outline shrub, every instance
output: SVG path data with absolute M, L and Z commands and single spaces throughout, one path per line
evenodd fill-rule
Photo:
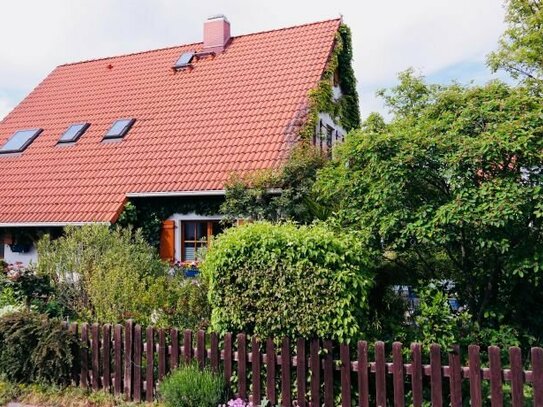
M 74 361 L 73 357 L 79 344 L 78 338 L 63 328 L 60 321 L 48 319 L 44 316 L 28 311 L 8 313 L 0 318 L 0 375 L 10 381 L 27 383 L 34 382 L 40 382 L 52 384 L 68 384 Z
M 265 222 L 258 222 L 230 229 L 223 233 L 211 246 L 202 267 L 205 277 L 209 280 L 213 330 L 220 332 L 245 332 L 263 337 L 298 336 L 316 336 L 342 340 L 357 338 L 363 329 L 361 325 L 366 314 L 368 291 L 373 282 L 369 268 L 370 264 L 369 257 L 360 246 L 354 236 L 334 232 L 322 225 L 305 226 L 299 227 L 290 223 L 275 225 Z
M 201 371 L 197 365 L 191 364 L 181 367 L 173 372 L 160 384 L 159 393 L 167 406 L 176 407 L 216 407 L 224 399 L 225 395 L 226 384 L 222 375 L 213 372 L 207 369 Z

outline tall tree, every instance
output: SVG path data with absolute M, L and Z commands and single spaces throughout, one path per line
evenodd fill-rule
M 539 85 L 543 85 L 543 2 L 539 0 L 507 0 L 506 5 L 507 9 L 506 18 L 507 28 L 500 40 L 498 50 L 489 55 L 488 62 L 493 70 L 503 69 L 510 73 L 513 77 L 530 81 Z
M 338 152 L 336 160 L 318 174 L 315 194 L 323 205 L 333 206 L 335 215 L 330 221 L 341 227 L 358 230 L 361 239 L 382 256 L 384 269 L 392 273 L 398 282 L 415 282 L 420 278 L 443 278 L 454 282 L 461 299 L 480 323 L 492 326 L 506 322 L 525 328 L 535 335 L 543 335 L 542 319 L 534 309 L 543 300 L 543 103 L 526 87 L 513 88 L 499 81 L 472 88 L 455 85 L 446 87 L 429 85 L 409 71 L 400 74 L 400 85 L 382 95 L 396 117 L 389 125 L 381 125 L 375 117 L 358 132 L 351 133 Z

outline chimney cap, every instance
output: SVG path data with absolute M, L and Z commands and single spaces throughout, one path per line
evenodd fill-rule
M 228 22 L 229 22 L 227 18 L 224 14 L 216 14 L 207 18 L 207 20 L 209 20 L 222 19 Z

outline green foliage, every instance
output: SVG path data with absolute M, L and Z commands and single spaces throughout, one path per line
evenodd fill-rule
M 383 93 L 395 117 L 386 127 L 363 126 L 363 130 L 349 134 L 344 145 L 339 147 L 336 160 L 319 173 L 314 192 L 321 205 L 331 207 L 335 215 L 328 221 L 339 228 L 356 230 L 369 249 L 382 256 L 382 271 L 396 277 L 396 283 L 415 284 L 419 279 L 444 278 L 454 282 L 461 302 L 466 305 L 482 328 L 510 325 L 541 340 L 543 321 L 533 310 L 543 299 L 541 272 L 543 255 L 543 173 L 539 170 L 543 165 L 543 105 L 537 95 L 523 87 L 513 88 L 499 82 L 468 88 L 457 85 L 442 87 L 427 85 L 423 79 L 408 72 L 401 75 L 400 86 Z
M 224 203 L 221 207 L 221 211 L 226 217 L 227 221 L 232 222 L 240 218 L 260 220 L 295 220 L 306 224 L 314 219 L 314 213 L 306 198 L 310 193 L 318 170 L 324 166 L 325 158 L 322 154 L 307 143 L 302 143 L 293 150 L 286 164 L 279 169 L 261 171 L 243 176 L 235 175 L 230 179 L 226 186 L 226 198 Z
M 135 198 L 125 204 L 124 210 L 117 221 L 116 225 L 126 228 L 129 227 L 133 230 L 140 230 L 143 238 L 154 248 L 158 248 L 160 241 L 160 233 L 163 221 L 175 213 L 194 213 L 198 215 L 216 215 L 219 211 L 220 205 L 225 201 L 223 197 L 210 196 L 202 198 L 170 197 L 164 197 L 159 199 L 153 198 Z
M 488 58 L 488 64 L 495 71 L 502 69 L 508 72 L 515 78 L 521 78 L 539 85 L 543 85 L 543 3 L 539 0 L 506 0 L 507 10 L 506 18 L 507 28 L 500 40 L 498 50 L 490 54 Z
M 40 382 L 60 385 L 69 383 L 74 360 L 73 356 L 78 346 L 78 339 L 61 325 L 60 321 L 50 320 L 45 317 L 35 313 L 24 311 L 5 315 L 0 318 L 0 375 L 13 382 Z
M 166 406 L 171 407 L 215 407 L 225 400 L 226 392 L 226 384 L 223 376 L 208 369 L 202 370 L 195 364 L 190 364 L 181 367 L 173 372 L 163 380 L 159 388 L 159 392 Z
M 207 291 L 206 286 L 197 282 L 193 283 L 181 276 L 173 276 L 169 274 L 169 267 L 159 259 L 155 250 L 143 238 L 139 231 L 134 232 L 129 228 L 110 228 L 104 225 L 67 228 L 64 236 L 52 241 L 47 237 L 38 242 L 38 252 L 40 257 L 39 272 L 51 279 L 59 301 L 65 308 L 72 310 L 75 315 L 84 320 L 110 323 L 121 322 L 130 318 L 142 324 L 154 323 L 160 326 L 175 326 L 181 328 L 198 328 L 205 327 L 209 318 L 209 306 L 206 301 Z
M 262 337 L 308 337 L 315 336 L 346 340 L 358 338 L 363 329 L 364 317 L 367 311 L 367 295 L 373 281 L 370 270 L 370 260 L 354 236 L 333 232 L 322 225 L 304 226 L 299 227 L 291 223 L 274 225 L 263 221 L 229 229 L 216 240 L 210 248 L 202 267 L 204 274 L 210 281 L 210 302 L 212 306 L 212 328 L 219 332 L 244 332 Z

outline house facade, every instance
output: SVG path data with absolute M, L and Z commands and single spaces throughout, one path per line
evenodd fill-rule
M 229 21 L 219 15 L 204 22 L 202 42 L 126 55 L 62 65 L 53 70 L 0 124 L 0 258 L 9 263 L 38 261 L 34 242 L 44 233 L 60 235 L 64 226 L 94 223 L 115 224 L 128 201 L 188 200 L 195 198 L 197 202 L 218 201 L 225 195 L 225 183 L 232 174 L 279 167 L 284 163 L 312 113 L 311 91 L 318 87 L 329 67 L 338 43 L 341 20 L 337 19 L 253 34 L 231 36 Z M 219 212 L 203 214 L 197 207 L 165 214 L 160 241 L 161 256 L 168 260 L 191 261 L 200 247 L 221 230 Z M 333 144 L 343 140 L 346 130 L 332 112 L 321 111 L 313 123 L 313 144 L 324 151 L 330 151 Z M 335 71 L 330 84 L 334 103 L 339 103 L 343 96 L 338 75 Z

